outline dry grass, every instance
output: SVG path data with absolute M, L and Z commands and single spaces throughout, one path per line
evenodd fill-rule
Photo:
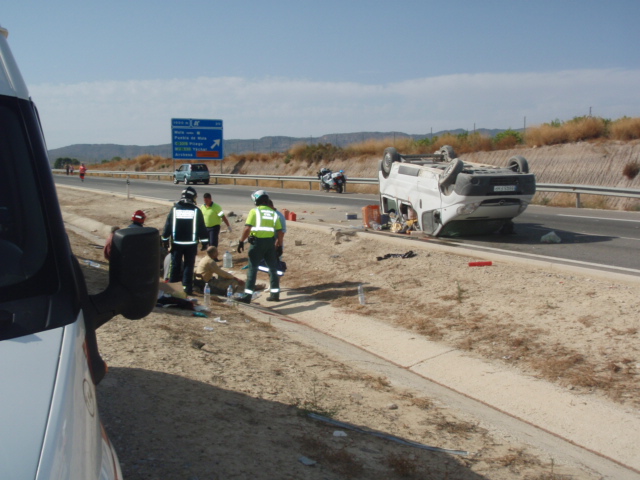
M 412 477 L 417 474 L 419 469 L 417 464 L 415 460 L 404 455 L 400 455 L 395 453 L 391 453 L 386 457 L 386 462 L 389 468 L 398 475 L 402 477 Z
M 346 478 L 352 478 L 360 476 L 365 471 L 362 463 L 358 461 L 356 457 L 344 448 L 336 448 L 315 437 L 304 436 L 298 438 L 298 442 L 307 457 L 317 459 L 323 461 L 327 466 L 331 470 L 342 475 Z
M 609 137 L 615 140 L 628 141 L 640 138 L 640 118 L 634 118 L 624 117 L 613 122 L 612 123 L 609 130 Z

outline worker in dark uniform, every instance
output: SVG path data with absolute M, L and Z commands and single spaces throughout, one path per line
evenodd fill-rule
M 171 241 L 171 259 L 169 277 L 169 283 L 181 281 L 186 295 L 193 295 L 193 278 L 198 240 L 202 245 L 202 250 L 206 250 L 208 243 L 208 235 L 203 215 L 196 203 L 197 193 L 192 187 L 187 187 L 182 193 L 181 198 L 172 208 L 167 218 L 161 238 L 165 248 L 169 248 L 169 241 Z
M 265 191 L 260 190 L 253 193 L 251 197 L 256 207 L 249 212 L 237 249 L 238 253 L 244 252 L 244 243 L 247 239 L 250 244 L 248 255 L 249 261 L 247 279 L 244 294 L 239 300 L 244 303 L 250 303 L 254 291 L 259 263 L 264 259 L 269 268 L 270 284 L 270 295 L 266 300 L 271 301 L 279 301 L 280 290 L 279 285 L 279 277 L 277 273 L 277 249 L 282 245 L 283 235 L 281 222 L 276 212 L 268 206 L 269 198 Z

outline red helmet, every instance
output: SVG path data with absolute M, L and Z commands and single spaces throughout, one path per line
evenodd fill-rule
M 145 213 L 141 210 L 137 210 L 132 216 L 132 220 L 134 223 L 138 223 L 143 224 L 146 218 L 146 217 Z

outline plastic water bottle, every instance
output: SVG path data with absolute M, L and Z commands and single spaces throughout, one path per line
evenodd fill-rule
M 364 288 L 362 284 L 359 284 L 358 287 L 358 296 L 359 302 L 361 305 L 365 305 L 366 301 L 365 300 Z
M 232 268 L 233 266 L 232 256 L 230 252 L 226 251 L 223 256 L 223 268 Z
M 204 290 L 203 289 L 204 295 L 204 305 L 207 307 L 211 306 L 210 305 L 210 288 L 208 283 L 205 283 Z
M 233 289 L 232 285 L 229 285 L 227 289 L 226 295 L 227 297 L 227 303 L 229 304 L 233 304 Z

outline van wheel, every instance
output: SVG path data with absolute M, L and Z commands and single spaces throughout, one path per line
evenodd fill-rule
M 179 183 L 176 176 L 173 177 L 173 182 L 174 184 L 178 184 Z
M 512 156 L 508 163 L 508 168 L 515 172 L 524 173 L 529 173 L 529 168 L 527 160 L 522 156 Z
M 440 176 L 439 180 L 439 184 L 441 188 L 445 188 L 455 183 L 456 179 L 458 175 L 464 168 L 464 164 L 462 160 L 456 158 L 452 160 Z
M 445 145 L 440 148 L 439 153 L 444 155 L 445 160 L 451 161 L 452 160 L 456 158 L 457 158 L 457 156 L 454 151 L 453 147 L 449 145 Z
M 400 156 L 397 151 L 394 147 L 387 147 L 384 152 L 383 158 L 380 164 L 380 169 L 384 178 L 388 178 L 393 163 L 400 161 Z

